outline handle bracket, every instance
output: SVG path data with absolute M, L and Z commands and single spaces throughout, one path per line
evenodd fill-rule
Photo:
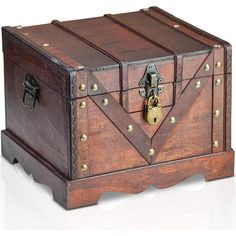
M 23 102 L 24 106 L 28 107 L 30 111 L 33 111 L 35 107 L 36 101 L 39 97 L 39 90 L 40 92 L 39 86 L 37 81 L 33 75 L 28 74 L 27 73 L 26 78 L 23 82 L 24 90 L 23 98 Z

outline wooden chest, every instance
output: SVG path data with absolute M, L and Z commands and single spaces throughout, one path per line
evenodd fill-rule
M 55 200 L 67 209 L 96 204 L 102 193 L 109 191 L 135 193 L 143 191 L 151 184 L 159 188 L 169 187 L 194 174 L 202 173 L 207 181 L 234 175 L 234 153 L 231 146 L 231 45 L 223 40 L 209 34 L 179 19 L 156 7 L 151 8 L 135 12 L 66 22 L 54 21 L 50 24 L 27 27 L 6 27 L 2 28 L 5 72 L 6 128 L 2 133 L 2 154 L 12 163 L 19 162 L 27 173 L 31 173 L 36 181 L 50 186 Z

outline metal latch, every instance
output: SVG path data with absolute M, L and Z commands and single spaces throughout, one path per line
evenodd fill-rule
M 35 106 L 36 100 L 38 100 L 39 94 L 39 86 L 37 81 L 34 77 L 33 75 L 28 74 L 27 73 L 26 78 L 23 82 L 24 90 L 23 98 L 23 102 L 24 106 L 28 107 L 30 111 L 34 111 L 33 110 Z
M 140 88 L 139 91 L 140 96 L 141 96 L 146 98 L 145 102 L 145 106 L 144 117 L 147 122 L 152 125 L 158 124 L 161 120 L 162 116 L 162 112 L 160 100 L 159 95 L 163 90 L 163 85 L 159 84 L 163 82 L 163 79 L 160 74 L 156 68 L 154 64 L 149 64 L 147 67 L 143 77 L 142 78 L 139 82 L 139 86 L 143 88 Z

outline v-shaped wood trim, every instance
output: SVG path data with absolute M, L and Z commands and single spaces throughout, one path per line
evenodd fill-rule
M 135 148 L 147 161 L 150 165 L 151 158 L 148 154 L 148 150 L 150 149 L 151 145 L 151 140 L 141 127 L 136 123 L 122 106 L 115 99 L 111 94 L 106 92 L 106 90 L 96 77 L 91 72 L 91 79 L 92 83 L 96 83 L 98 85 L 99 91 L 101 94 L 94 95 L 90 94 L 91 99 L 95 102 L 95 103 L 103 112 L 118 129 L 127 139 Z M 133 129 L 133 131 L 132 132 L 128 132 L 128 125 L 132 125 Z M 103 101 L 104 99 L 108 99 L 108 103 L 107 105 L 103 105 Z
M 154 163 L 154 162 L 171 133 L 178 123 L 194 102 L 207 82 L 207 78 L 201 80 L 201 87 L 196 88 L 195 84 L 198 78 L 208 77 L 212 75 L 212 65 L 208 72 L 205 71 L 204 68 L 206 64 L 213 65 L 213 52 L 211 52 L 194 76 L 183 91 L 179 99 L 168 114 L 163 122 L 157 131 L 151 139 L 147 135 L 144 131 L 131 117 L 120 104 L 116 101 L 112 95 L 108 93 L 104 87 L 94 75 L 95 74 L 91 73 L 90 83 L 96 83 L 100 89 L 95 94 L 89 93 L 91 98 L 96 104 L 127 139 L 146 160 L 150 164 Z M 154 148 L 155 152 L 155 155 L 151 156 L 148 154 L 149 148 Z M 170 123 L 170 117 L 175 117 L 176 122 L 173 124 Z M 129 133 L 127 129 L 128 125 L 132 125 L 133 131 Z M 102 102 L 104 99 L 108 99 L 108 104 L 104 106 Z

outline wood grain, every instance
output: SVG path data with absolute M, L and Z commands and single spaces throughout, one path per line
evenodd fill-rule
M 204 78 L 201 80 L 207 80 L 205 86 L 197 96 L 195 100 L 192 104 L 187 110 L 186 104 L 185 102 L 181 103 L 186 105 L 183 111 L 183 116 L 180 121 L 173 125 L 169 123 L 169 120 L 167 120 L 167 126 L 175 126 L 163 146 L 161 146 L 159 154 L 156 155 L 155 163 L 162 163 L 167 161 L 176 160 L 183 158 L 196 156 L 211 153 L 212 139 L 212 78 Z M 161 140 L 161 130 L 157 131 L 156 140 Z M 156 147 L 153 142 L 153 148 L 158 150 L 158 144 Z M 173 114 L 176 118 L 176 120 L 179 119 Z M 168 116 L 172 116 L 171 114 Z
M 52 190 L 54 200 L 56 201 L 66 209 L 71 209 L 96 204 L 103 193 L 108 192 L 117 192 L 138 193 L 144 191 L 148 186 L 153 185 L 159 188 L 166 188 L 174 185 L 195 174 L 203 174 L 206 180 L 211 180 L 233 176 L 234 174 L 234 153 L 232 150 L 215 154 L 199 156 L 182 160 L 131 169 L 126 171 L 115 172 L 104 175 L 99 175 L 91 178 L 84 178 L 77 180 L 69 181 L 59 174 L 55 169 L 8 131 L 3 131 L 1 134 L 2 146 L 2 151 L 5 158 L 13 164 L 19 162 L 28 174 L 32 174 L 35 181 L 39 183 L 48 185 Z
M 24 88 L 22 84 L 25 79 L 27 72 L 27 66 L 23 67 L 16 64 L 9 58 L 5 57 L 5 63 L 6 113 L 6 128 L 12 132 L 24 142 L 57 168 L 63 175 L 69 178 L 69 173 L 68 168 L 70 160 L 69 161 L 68 146 L 69 146 L 66 126 L 69 121 L 66 117 L 65 112 L 69 106 L 66 99 L 50 89 L 40 81 L 38 81 L 39 87 L 40 89 L 39 100 L 36 104 L 34 111 L 32 112 L 26 107 L 22 103 Z
M 55 200 L 68 209 L 96 203 L 103 192 L 118 191 L 134 193 L 142 191 L 150 185 L 160 188 L 171 186 L 194 174 L 203 173 L 207 180 L 233 176 L 234 160 L 234 153 L 231 148 L 232 47 L 229 43 L 197 28 L 156 7 L 152 7 L 148 10 L 66 22 L 54 21 L 50 24 L 26 27 L 3 27 L 3 45 L 5 72 L 6 116 L 6 130 L 2 132 L 2 153 L 12 163 L 19 161 L 28 174 L 32 173 L 37 182 L 49 185 L 52 189 Z M 139 82 L 143 76 L 147 66 L 153 63 L 163 78 L 164 90 L 160 96 L 163 112 L 162 122 L 155 126 L 149 126 L 143 117 L 144 99 L 138 95 Z M 27 73 L 37 78 L 40 89 L 40 95 L 33 113 L 22 105 L 24 89 L 22 84 Z M 217 119 L 212 115 L 217 108 L 222 112 Z M 214 140 L 221 142 L 219 148 L 211 148 Z M 217 78 L 223 79 L 221 86 L 214 86 Z M 88 139 L 83 143 L 80 138 L 84 133 Z M 80 102 L 86 102 L 86 109 L 81 109 Z M 149 148 L 154 148 L 155 154 L 150 156 Z M 102 100 L 108 98 L 108 104 L 104 107 Z M 201 82 L 201 88 L 194 86 L 197 81 Z M 175 123 L 170 123 L 170 117 L 175 117 Z M 85 163 L 88 167 L 87 171 L 81 168 Z M 96 91 L 91 88 L 95 83 L 98 87 Z M 133 128 L 131 133 L 127 128 L 130 124 Z M 215 66 L 217 62 L 223 63 L 220 67 Z M 205 64 L 209 64 L 210 69 L 206 70 Z M 81 83 L 85 86 L 84 90 L 80 89 Z
M 220 152 L 224 150 L 224 144 L 225 146 L 224 139 L 225 141 L 224 124 L 224 117 L 225 111 L 224 104 L 225 88 L 224 90 L 225 80 L 223 75 L 215 75 L 213 81 L 213 102 L 212 121 L 213 125 L 212 130 L 212 138 L 213 142 L 218 140 L 219 144 L 219 147 L 214 147 L 212 148 L 212 152 Z M 214 113 L 218 109 L 220 113 L 219 117 L 215 117 Z M 217 78 L 221 80 L 221 84 L 217 86 L 216 82 Z

